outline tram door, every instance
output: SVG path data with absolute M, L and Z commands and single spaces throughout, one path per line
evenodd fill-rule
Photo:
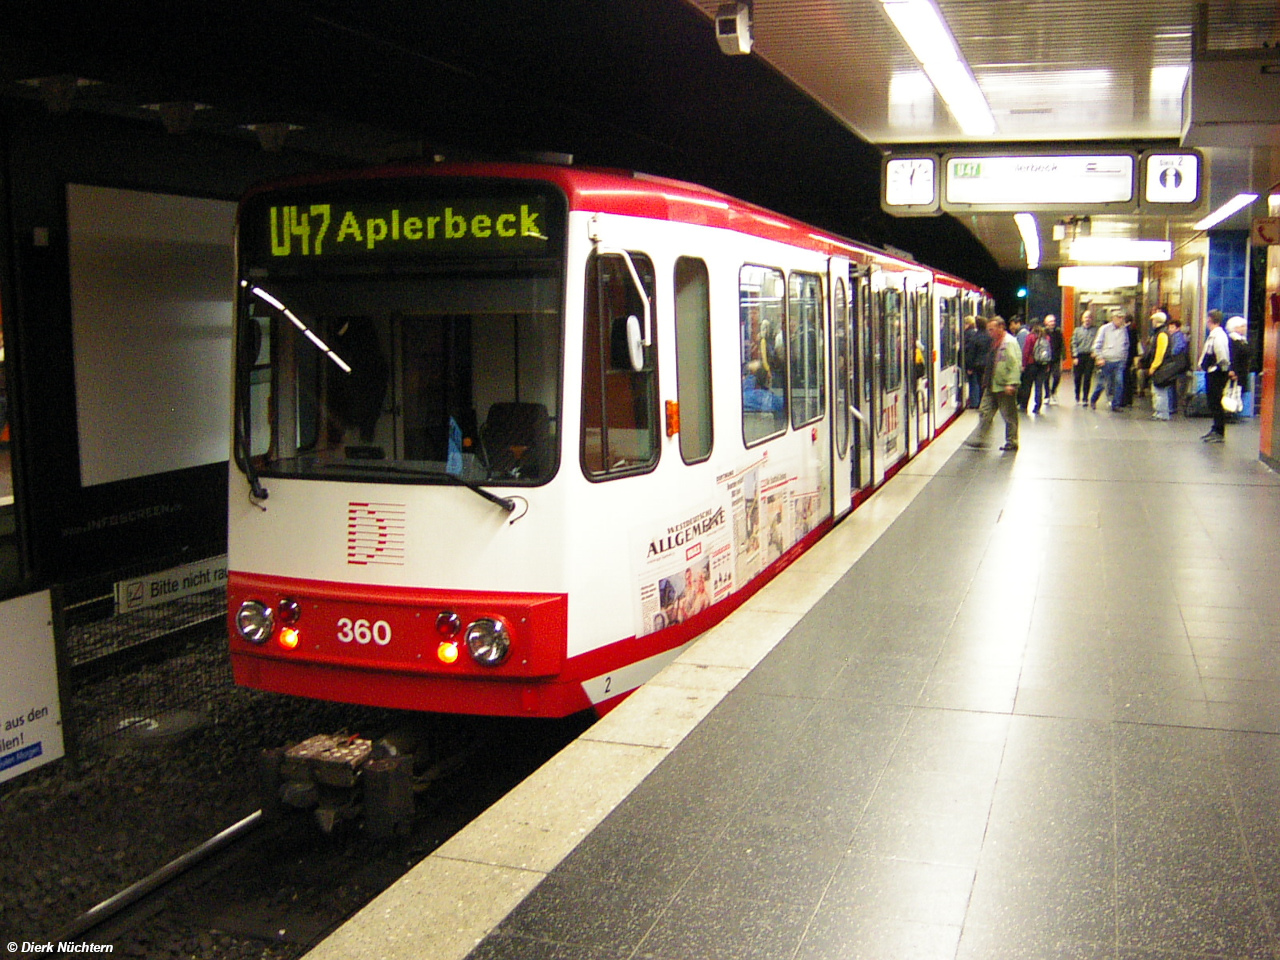
M 876 386 L 879 377 L 876 360 L 879 350 L 876 340 L 878 325 L 874 319 L 876 299 L 872 292 L 872 267 L 868 266 L 857 273 L 852 291 L 854 295 L 851 308 L 853 342 L 851 347 L 854 364 L 853 369 L 852 399 L 854 422 L 854 460 L 856 467 L 854 485 L 860 490 L 870 488 L 882 478 L 875 477 L 875 424 L 877 420 L 877 403 Z
M 877 272 L 872 279 L 878 311 L 876 326 L 877 342 L 877 417 L 875 423 L 876 483 L 880 482 L 888 471 L 907 455 L 908 390 L 909 385 L 906 373 L 907 345 L 907 300 L 903 273 Z
M 907 353 L 907 391 L 910 410 L 909 451 L 913 456 L 932 436 L 932 349 L 933 337 L 931 331 L 932 323 L 928 281 L 910 278 L 907 285 L 907 316 L 908 320 Z
M 849 260 L 841 258 L 832 258 L 829 265 L 830 340 L 831 372 L 831 435 L 832 517 L 838 519 L 851 508 L 853 477 L 851 431 L 853 416 L 851 412 L 852 392 L 851 336 L 848 282 L 849 278 Z
M 953 288 L 935 285 L 935 314 L 937 318 L 938 344 L 938 360 L 934 367 L 936 380 L 934 409 L 935 427 L 949 421 L 964 405 L 964 389 L 966 380 L 960 350 L 963 331 L 959 292 Z

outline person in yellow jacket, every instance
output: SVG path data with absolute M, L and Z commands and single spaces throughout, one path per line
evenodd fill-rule
M 1004 318 L 996 317 L 988 325 L 987 329 L 992 341 L 992 348 L 984 374 L 982 398 L 978 410 L 979 422 L 964 443 L 971 448 L 984 448 L 998 407 L 1005 424 L 1005 442 L 1001 449 L 1007 451 L 1017 451 L 1019 428 L 1017 397 L 1022 371 L 1022 354 L 1016 339 L 1007 333 Z
M 1167 316 L 1163 311 L 1157 310 L 1151 314 L 1152 333 L 1150 362 L 1147 368 L 1152 398 L 1152 419 L 1166 421 L 1171 419 L 1171 407 L 1169 395 L 1170 386 L 1157 386 L 1155 380 L 1159 369 L 1169 355 L 1169 336 L 1166 328 Z

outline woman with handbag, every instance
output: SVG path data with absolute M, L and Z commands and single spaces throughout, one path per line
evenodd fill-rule
M 1253 367 L 1253 351 L 1247 339 L 1247 322 L 1243 317 L 1235 316 L 1226 321 L 1224 328 L 1228 335 L 1228 341 L 1232 381 L 1224 397 L 1224 409 L 1229 413 L 1238 414 L 1244 412 L 1245 398 L 1249 391 L 1249 375 Z M 1238 401 L 1234 409 L 1227 409 L 1226 401 L 1227 395 L 1233 395 Z

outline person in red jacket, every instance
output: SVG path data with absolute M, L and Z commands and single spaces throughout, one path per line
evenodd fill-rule
M 1050 366 L 1053 358 L 1052 341 L 1043 323 L 1036 323 L 1023 346 L 1023 381 L 1030 381 L 1030 387 L 1026 390 L 1027 400 L 1032 414 L 1038 413 L 1048 403 Z

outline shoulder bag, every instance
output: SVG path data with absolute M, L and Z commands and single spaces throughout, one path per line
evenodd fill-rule
M 1222 409 L 1228 413 L 1238 413 L 1243 409 L 1242 391 L 1239 382 L 1233 382 L 1223 391 L 1222 402 Z

